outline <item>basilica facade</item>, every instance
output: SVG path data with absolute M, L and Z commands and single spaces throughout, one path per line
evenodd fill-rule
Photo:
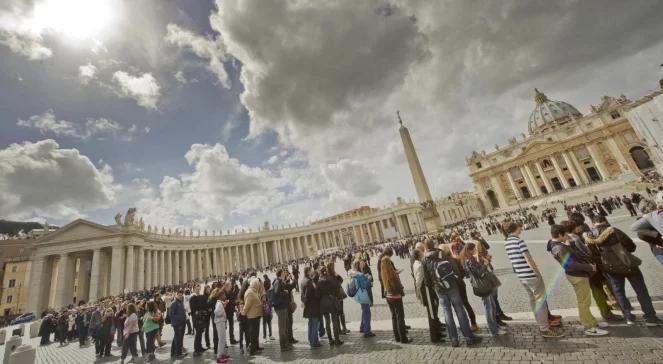
M 609 181 L 632 180 L 654 169 L 647 146 L 637 135 L 626 116 L 626 112 L 636 103 L 623 96 L 617 98 L 604 96 L 600 104 L 591 107 L 591 113 L 584 115 L 567 102 L 550 100 L 543 92 L 535 89 L 534 108 L 529 117 L 529 135 L 522 134 L 520 138 L 511 138 L 506 146 L 496 146 L 494 151 L 473 152 L 466 161 L 476 192 L 488 210 L 506 208 L 535 201 L 554 194 L 562 196 L 566 192 L 585 188 Z

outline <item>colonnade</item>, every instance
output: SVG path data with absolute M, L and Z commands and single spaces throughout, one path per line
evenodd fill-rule
M 292 229 L 270 230 L 232 236 L 198 237 L 165 236 L 149 233 L 136 226 L 108 226 L 99 236 L 95 236 L 83 226 L 73 241 L 63 234 L 62 241 L 58 241 L 58 232 L 52 234 L 53 243 L 47 238 L 36 243 L 29 280 L 31 301 L 28 308 L 33 312 L 42 312 L 46 307 L 57 308 L 64 307 L 82 300 L 88 302 L 111 296 L 164 286 L 175 285 L 195 280 L 203 280 L 246 269 L 258 269 L 298 259 L 317 255 L 323 249 L 338 248 L 384 241 L 386 228 L 398 232 L 398 236 L 407 236 L 425 229 L 418 205 L 411 204 L 404 207 L 397 213 L 382 213 L 326 224 L 313 224 Z M 82 220 L 78 220 L 60 229 L 64 232 L 76 229 L 76 224 L 87 224 Z M 81 234 L 87 242 L 81 241 Z

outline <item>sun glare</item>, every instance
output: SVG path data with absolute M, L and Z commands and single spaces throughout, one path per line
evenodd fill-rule
M 35 5 L 34 14 L 29 25 L 36 31 L 51 30 L 64 36 L 76 39 L 87 39 L 100 37 L 106 31 L 115 19 L 119 4 L 119 0 L 46 0 Z

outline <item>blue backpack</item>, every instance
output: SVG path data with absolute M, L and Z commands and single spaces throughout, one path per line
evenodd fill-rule
M 348 296 L 350 297 L 354 297 L 356 294 L 359 288 L 355 281 L 354 277 L 347 283 L 346 287 L 346 291 Z
M 433 266 L 434 278 L 435 283 L 444 291 L 448 290 L 456 285 L 456 275 L 453 269 L 452 263 L 448 260 L 438 259 L 433 262 Z

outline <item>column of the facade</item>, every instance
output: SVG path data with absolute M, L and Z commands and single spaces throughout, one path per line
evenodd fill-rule
M 515 182 L 512 175 L 510 170 L 507 170 L 506 173 L 511 189 L 512 189 L 517 200 L 522 200 L 522 191 L 520 191 Z
M 540 162 L 536 160 L 535 165 L 540 176 L 547 190 L 547 194 L 548 192 L 549 194 L 554 192 L 554 189 L 545 174 Z
M 205 259 L 205 269 L 204 276 L 205 278 L 209 277 L 212 273 L 211 264 L 211 253 L 210 249 L 207 248 L 203 250 L 203 252 Z
M 187 252 L 188 258 L 188 262 L 189 280 L 196 280 L 197 278 L 196 274 L 195 261 L 195 255 L 193 250 L 188 250 Z
M 565 164 L 571 175 L 574 181 L 576 186 L 579 186 L 583 184 L 583 182 L 579 175 L 579 174 L 576 168 L 572 162 L 567 151 L 563 151 L 562 154 Z
M 539 196 L 543 193 L 533 174 L 529 165 L 529 163 L 528 163 L 523 167 L 525 168 L 526 176 L 530 181 L 533 187 L 533 191 L 532 191 L 534 196 Z
M 180 261 L 180 251 L 178 250 L 174 250 L 172 254 L 174 255 L 173 259 L 174 261 L 173 265 L 174 271 L 174 276 L 173 278 L 174 284 L 180 284 L 181 282 Z
M 272 254 L 275 260 L 275 263 L 280 263 L 281 261 L 279 253 L 279 244 L 280 240 L 274 240 L 272 244 Z
M 112 250 L 111 265 L 113 268 L 111 271 L 110 280 L 110 284 L 109 295 L 117 295 L 122 293 L 123 280 L 124 276 L 124 258 L 125 252 L 123 246 L 113 246 Z
M 126 248 L 126 255 L 125 274 L 124 291 L 129 292 L 135 292 L 135 275 L 134 277 L 135 269 L 135 261 L 134 250 L 135 250 L 133 245 L 128 245 Z
M 587 144 L 586 146 L 591 157 L 601 177 L 601 180 L 605 180 L 609 177 L 603 161 L 601 160 L 597 150 L 595 144 Z
M 91 259 L 87 253 L 79 257 L 80 261 L 79 266 L 77 277 L 77 281 L 76 302 L 82 301 L 89 302 L 89 289 L 90 269 Z
M 159 265 L 158 252 L 157 250 L 153 250 L 151 251 L 152 271 L 152 286 L 151 288 L 159 285 Z
M 102 276 L 101 273 L 101 249 L 97 248 L 93 250 L 90 276 L 89 293 L 89 302 L 95 302 L 100 296 L 100 289 Z M 32 297 L 33 299 L 36 297 Z
M 150 289 L 153 287 L 152 284 L 152 254 L 151 250 L 146 249 L 144 253 L 145 255 L 145 279 L 144 288 L 146 289 Z
M 168 250 L 165 252 L 166 278 L 166 284 L 169 285 L 173 284 L 174 268 L 175 268 L 173 264 L 173 254 L 172 250 Z
M 551 158 L 555 171 L 564 189 L 568 189 L 570 187 L 568 182 L 564 176 L 562 169 L 561 169 L 556 156 L 552 154 Z
M 589 178 L 583 165 L 578 159 L 574 151 L 570 149 L 569 154 L 569 156 L 571 160 L 579 174 L 583 184 L 589 184 L 590 182 Z
M 509 206 L 508 205 L 503 191 L 501 185 L 498 180 L 496 175 L 491 175 L 490 178 L 491 185 L 498 199 L 498 202 L 501 208 Z M 409 216 L 407 220 L 410 220 Z
M 59 308 L 65 307 L 72 303 L 73 293 L 73 286 L 74 280 L 72 276 L 74 271 L 74 263 L 68 254 L 64 253 L 59 256 L 57 279 L 54 304 Z
M 622 174 L 627 172 L 630 168 L 629 163 L 620 150 L 614 138 L 606 138 L 606 143 L 611 153 L 619 164 L 620 170 Z
M 145 261 L 145 249 L 141 246 L 136 247 L 137 261 L 137 273 L 136 284 L 135 288 L 137 291 L 141 291 L 145 289 L 145 268 L 146 270 Z

